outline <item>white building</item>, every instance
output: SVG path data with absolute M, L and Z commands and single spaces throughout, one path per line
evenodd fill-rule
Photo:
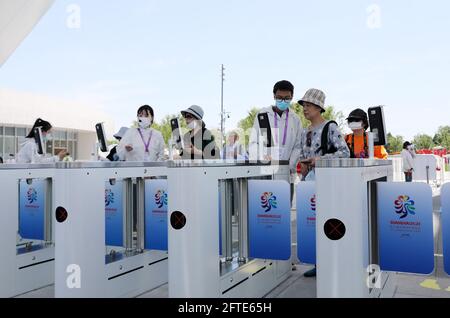
M 30 93 L 19 92 L 0 88 L 0 156 L 5 160 L 18 152 L 20 144 L 28 133 L 37 118 L 41 118 L 50 122 L 53 127 L 53 140 L 47 143 L 47 153 L 55 154 L 62 149 L 68 150 L 71 157 L 77 160 L 89 160 L 96 144 L 97 140 L 95 129 L 95 124 L 101 122 L 105 122 L 105 129 L 108 136 L 112 136 L 115 127 L 110 116 L 94 107 Z

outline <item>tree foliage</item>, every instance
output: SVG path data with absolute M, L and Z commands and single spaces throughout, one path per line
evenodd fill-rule
M 391 135 L 393 134 L 389 133 L 387 135 L 387 142 L 386 149 L 389 154 L 395 154 L 401 152 L 402 148 L 403 150 L 404 137 L 399 135 L 397 136 Z
M 432 149 L 435 145 L 431 136 L 424 134 L 419 134 L 415 136 L 412 143 L 415 145 L 416 149 L 425 149 L 429 150 Z

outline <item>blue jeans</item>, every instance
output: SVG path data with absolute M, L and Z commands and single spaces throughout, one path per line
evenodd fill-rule
M 408 182 L 412 182 L 412 172 L 407 172 L 403 173 L 405 174 L 405 181 Z

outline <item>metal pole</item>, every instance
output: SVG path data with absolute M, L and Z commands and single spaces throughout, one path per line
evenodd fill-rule
M 248 179 L 239 179 L 238 184 L 239 182 L 239 194 L 240 192 L 239 199 L 240 203 L 239 208 L 239 221 L 238 225 L 239 241 L 239 252 L 238 261 L 241 263 L 246 263 L 248 259 L 248 198 Z
M 138 178 L 136 186 L 137 191 L 137 208 L 136 206 L 137 212 L 136 216 L 137 218 L 137 244 L 136 248 L 138 253 L 142 253 L 144 251 L 145 243 L 145 182 L 143 178 Z
M 51 245 L 53 241 L 52 237 L 53 235 L 52 230 L 53 232 L 52 225 L 53 220 L 52 216 L 53 206 L 52 202 L 53 198 L 52 199 L 53 183 L 51 178 L 45 180 L 45 187 L 44 189 L 46 198 L 45 205 L 45 244 L 47 245 Z
M 133 249 L 133 206 L 134 208 L 133 199 L 133 181 L 131 178 L 125 180 L 126 194 L 126 206 L 125 215 L 126 213 L 125 231 L 126 235 L 125 236 L 125 244 L 126 252 L 131 252 Z
M 231 214 L 232 208 L 231 192 L 232 188 L 232 180 L 220 180 L 219 182 L 220 186 L 221 204 L 222 235 L 222 252 L 223 260 L 230 263 L 233 259 L 232 250 L 232 218 Z
M 224 138 L 224 128 L 225 130 L 224 123 L 224 83 L 225 77 L 224 79 L 225 74 L 224 73 L 225 69 L 223 63 L 221 66 L 221 141 L 221 147 L 223 146 Z

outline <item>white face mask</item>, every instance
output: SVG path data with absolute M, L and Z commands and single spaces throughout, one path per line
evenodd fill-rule
M 187 127 L 191 130 L 193 130 L 197 128 L 198 126 L 198 125 L 197 121 L 194 120 L 188 124 Z
M 52 136 L 49 132 L 47 135 L 42 138 L 46 141 L 52 141 Z
M 363 123 L 361 122 L 352 122 L 348 123 L 349 128 L 353 131 L 361 129 L 363 129 Z
M 150 117 L 138 117 L 138 123 L 139 127 L 143 129 L 148 128 L 152 125 L 152 118 Z

